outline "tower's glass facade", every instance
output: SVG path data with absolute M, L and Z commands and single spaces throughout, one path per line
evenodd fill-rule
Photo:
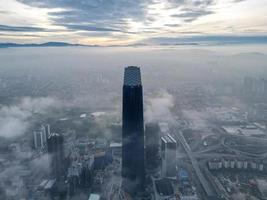
M 131 66 L 125 68 L 124 74 L 123 97 L 123 112 L 122 143 L 123 141 L 122 150 L 122 168 L 123 186 L 126 191 L 130 193 L 135 194 L 139 190 L 143 188 L 145 172 L 144 161 L 144 130 L 143 107 L 143 99 L 142 88 L 141 75 L 140 68 Z

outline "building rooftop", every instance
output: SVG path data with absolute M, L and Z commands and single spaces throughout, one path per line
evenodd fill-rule
M 238 126 L 223 126 L 222 128 L 229 134 L 236 135 L 240 135 L 252 137 L 255 136 L 265 136 L 265 133 L 261 130 L 259 129 L 255 126 L 248 126 L 244 127 Z
M 159 180 L 155 180 L 155 184 L 157 192 L 160 196 L 170 196 L 174 194 L 174 192 L 172 184 L 170 181 L 171 180 L 165 179 L 161 179 Z
M 52 188 L 56 182 L 56 179 L 52 179 L 48 181 L 44 188 L 46 190 L 48 190 Z
M 162 139 L 164 143 L 177 143 L 175 139 L 169 134 L 167 135 L 165 135 L 160 138 Z
M 119 143 L 113 142 L 111 143 L 110 144 L 110 148 L 121 148 L 122 147 L 122 143 Z
M 138 86 L 142 84 L 141 79 L 141 75 L 140 68 L 135 66 L 128 66 L 130 67 L 126 67 L 124 73 L 124 85 L 129 86 Z
M 96 194 L 91 194 L 88 200 L 100 200 L 100 195 Z
M 52 137 L 58 136 L 56 137 L 62 136 L 60 134 L 56 133 L 52 133 L 49 135 L 49 138 Z

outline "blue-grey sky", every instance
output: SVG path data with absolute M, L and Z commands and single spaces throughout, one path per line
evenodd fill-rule
M 267 37 L 267 0 L 133 0 L 21 0 L 0 0 L 0 42 L 38 43 L 52 41 L 56 41 L 86 44 L 110 45 L 139 43 L 150 42 L 165 43 L 166 41 L 183 42 L 199 42 L 195 40 L 208 41 L 211 36 L 211 42 L 219 42 L 227 38 L 228 42 L 241 42 L 258 43 L 262 42 L 266 43 Z

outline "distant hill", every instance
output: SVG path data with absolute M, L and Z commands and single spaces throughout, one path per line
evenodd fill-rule
M 80 46 L 93 47 L 97 47 L 97 45 L 87 45 L 75 44 L 60 42 L 46 42 L 48 43 L 44 43 L 36 44 L 37 43 L 30 44 L 26 44 L 10 43 L 0 43 L 0 48 L 5 48 L 22 47 L 59 47 L 76 46 Z

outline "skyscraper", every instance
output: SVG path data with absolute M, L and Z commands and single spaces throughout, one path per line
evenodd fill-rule
M 159 166 L 160 162 L 159 148 L 160 146 L 160 138 L 159 134 L 160 130 L 159 125 L 156 123 L 149 123 L 145 125 L 145 146 L 146 146 L 145 150 L 146 160 L 145 164 L 147 169 L 149 170 L 153 170 L 157 168 Z
M 50 135 L 50 125 L 48 124 L 43 124 L 41 127 L 41 128 L 44 132 L 46 137 L 46 141 Z
M 122 168 L 123 186 L 125 190 L 133 195 L 139 190 L 143 187 L 145 173 L 144 160 L 144 131 L 143 108 L 143 99 L 142 88 L 141 75 L 140 68 L 132 66 L 125 68 L 124 74 L 123 97 L 123 110 L 122 143 Z
M 169 134 L 165 135 L 166 136 L 161 137 L 161 144 L 162 164 L 161 168 L 162 176 L 165 177 L 174 177 L 177 175 L 176 170 L 177 163 L 176 162 L 177 154 L 176 156 L 177 148 L 177 143 L 175 139 Z
M 33 132 L 34 140 L 34 145 L 35 149 L 44 148 L 45 144 L 46 144 L 46 140 L 44 132 L 42 130 L 38 130 Z
M 49 155 L 50 153 L 51 158 L 52 172 L 53 176 L 54 176 L 59 179 L 61 176 L 64 170 L 64 157 L 63 140 L 63 136 L 61 135 L 56 133 L 52 133 L 48 138 L 47 145 Z

